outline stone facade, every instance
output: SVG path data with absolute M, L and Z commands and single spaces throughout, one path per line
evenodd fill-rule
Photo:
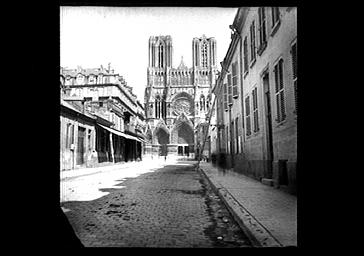
M 131 88 L 120 75 L 116 74 L 109 65 L 107 69 L 102 67 L 98 68 L 84 69 L 80 66 L 75 69 L 69 69 L 61 68 L 60 80 L 61 98 L 61 169 L 73 169 L 77 167 L 85 167 L 94 166 L 100 163 L 107 162 L 134 161 L 142 158 L 144 152 L 146 127 L 143 104 L 138 101 Z M 80 143 L 77 142 L 79 136 L 83 141 Z
M 196 128 L 200 125 L 206 122 L 206 115 L 211 107 L 211 88 L 215 83 L 217 75 L 216 52 L 216 39 L 204 36 L 192 39 L 192 67 L 187 67 L 182 58 L 178 68 L 173 68 L 173 45 L 171 36 L 151 36 L 149 40 L 149 60 L 147 72 L 147 85 L 145 91 L 145 105 L 147 128 L 147 133 L 149 137 L 149 153 L 162 155 L 169 154 L 194 156 L 196 151 L 200 146 L 197 140 Z
M 294 194 L 296 190 L 297 142 L 297 8 L 293 7 L 245 7 L 239 9 L 232 26 L 232 40 L 225 58 L 222 64 L 223 68 L 214 91 L 216 96 L 217 120 L 218 133 L 216 146 L 216 150 L 227 167 L 251 176 L 259 180 L 272 180 L 276 187 L 285 187 Z

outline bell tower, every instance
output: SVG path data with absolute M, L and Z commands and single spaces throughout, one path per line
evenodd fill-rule
M 172 65 L 172 59 L 173 51 L 172 40 L 171 36 L 167 35 L 168 36 L 151 36 L 149 40 L 149 60 L 148 67 L 153 68 L 164 68 L 171 67 Z
M 193 39 L 192 47 L 193 57 L 192 55 L 193 62 L 193 66 L 196 67 L 201 67 L 206 68 L 214 66 L 216 66 L 216 40 L 213 38 L 207 38 L 204 34 L 202 37 Z

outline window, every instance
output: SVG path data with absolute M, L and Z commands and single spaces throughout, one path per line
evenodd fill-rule
M 158 62 L 159 60 L 158 65 L 158 67 L 162 67 L 164 66 L 163 63 L 163 47 L 162 43 L 160 43 L 159 47 L 159 51 Z
M 203 67 L 207 67 L 207 44 L 205 41 L 202 45 L 202 65 Z
M 285 103 L 284 92 L 283 73 L 283 59 L 280 59 L 274 68 L 275 80 L 275 88 L 277 111 L 277 117 L 276 121 L 279 123 L 284 120 L 285 120 L 286 116 L 285 111 Z
M 238 77 L 237 73 L 238 75 L 237 68 L 237 62 L 234 62 L 232 65 L 232 80 L 233 94 L 233 98 L 238 98 L 238 83 L 237 81 Z
M 295 109 L 295 113 L 297 113 L 297 44 L 295 41 L 294 43 L 291 47 L 292 66 L 293 83 L 294 91 L 294 95 Z
M 251 129 L 250 112 L 250 98 L 248 95 L 245 100 L 245 104 L 246 118 L 246 134 L 248 137 L 251 133 Z
M 253 110 L 254 126 L 254 132 L 255 132 L 259 131 L 259 127 L 258 114 L 258 101 L 257 92 L 257 88 L 254 88 L 252 95 L 253 93 Z
M 88 150 L 91 151 L 92 149 L 92 139 L 91 141 L 92 130 L 90 129 L 88 129 Z
M 227 78 L 228 86 L 228 104 L 230 107 L 233 103 L 232 96 L 232 87 L 231 78 L 231 74 L 228 74 Z
M 203 94 L 200 96 L 200 111 L 205 111 L 205 98 Z
M 158 95 L 155 100 L 155 118 L 160 118 L 160 99 L 159 95 Z
M 89 82 L 90 84 L 94 84 L 95 82 L 95 77 L 92 75 L 90 75 L 89 78 Z
M 271 7 L 272 13 L 272 27 L 274 27 L 278 24 L 280 20 L 280 16 L 279 7 Z
M 228 92 L 227 85 L 228 84 L 224 83 L 223 88 L 224 89 L 223 98 L 224 110 L 227 111 L 228 109 L 228 104 L 227 106 L 228 100 Z
M 74 125 L 70 123 L 67 124 L 66 133 L 66 148 L 69 149 L 71 148 L 71 144 L 75 143 L 74 142 Z
M 244 74 L 248 72 L 248 50 L 247 41 L 247 37 L 245 37 L 244 40 Z
M 250 43 L 251 51 L 250 50 L 251 57 L 251 63 L 253 63 L 254 62 L 256 58 L 255 43 L 255 22 L 253 21 L 250 27 L 250 41 L 251 45 Z
M 258 9 L 259 23 L 259 29 L 258 27 L 259 33 L 259 45 L 258 54 L 261 54 L 265 48 L 267 43 L 266 32 L 266 22 L 265 7 L 261 7 Z
M 77 76 L 77 84 L 83 84 L 84 80 L 83 74 L 82 76 L 81 74 Z

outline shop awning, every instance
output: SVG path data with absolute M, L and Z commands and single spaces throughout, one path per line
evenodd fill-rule
M 125 138 L 128 139 L 129 139 L 135 140 L 140 142 L 142 141 L 138 138 L 134 136 L 127 134 L 124 133 L 108 127 L 104 126 L 100 124 L 98 124 L 98 125 L 106 130 L 110 131 L 112 133 Z

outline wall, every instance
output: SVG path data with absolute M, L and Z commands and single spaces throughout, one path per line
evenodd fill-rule
M 60 136 L 60 147 L 61 145 L 60 154 L 60 164 L 61 170 L 68 170 L 81 167 L 89 167 L 94 166 L 97 162 L 97 156 L 94 150 L 95 148 L 95 129 L 93 125 L 89 122 L 81 119 L 77 119 L 71 115 L 65 113 L 61 113 L 60 120 L 60 127 L 61 131 Z M 85 136 L 84 145 L 84 149 L 85 149 L 83 154 L 84 164 L 80 165 L 77 164 L 77 156 L 78 134 L 78 127 L 82 127 L 86 129 Z M 74 150 L 72 151 L 70 146 L 66 146 L 67 124 L 73 125 L 73 138 Z M 89 139 L 89 131 L 91 131 Z M 69 135 L 71 139 L 71 134 L 69 134 Z
M 287 173 L 288 179 L 287 186 L 289 192 L 295 193 L 296 187 L 297 143 L 297 118 L 295 110 L 295 100 L 292 74 L 291 45 L 296 39 L 297 35 L 297 8 L 292 8 L 280 7 L 280 24 L 273 33 L 271 21 L 271 8 L 266 7 L 266 24 L 267 46 L 260 56 L 257 52 L 255 62 L 250 63 L 250 26 L 253 20 L 255 21 L 255 41 L 257 50 L 259 40 L 258 23 L 259 25 L 258 12 L 258 7 L 252 7 L 249 11 L 241 31 L 239 31 L 242 37 L 232 55 L 230 64 L 227 68 L 231 73 L 231 65 L 235 60 L 239 65 L 238 71 L 243 73 L 243 81 L 238 77 L 238 91 L 239 97 L 233 100 L 233 104 L 231 107 L 231 118 L 229 111 L 223 111 L 217 120 L 223 122 L 224 126 L 222 130 L 220 154 L 224 154 L 224 148 L 227 153 L 226 160 L 227 168 L 232 168 L 236 171 L 258 179 L 267 177 L 268 163 L 269 165 L 266 134 L 268 126 L 265 119 L 266 111 L 264 107 L 264 92 L 262 76 L 263 71 L 267 71 L 269 75 L 269 84 L 272 115 L 273 161 L 273 179 L 276 187 L 282 187 L 282 171 L 284 168 L 282 160 L 287 160 Z M 273 69 L 279 58 L 283 58 L 283 79 L 285 100 L 286 120 L 279 123 L 276 121 L 277 113 L 277 108 L 275 92 L 275 79 Z M 239 145 L 243 153 L 231 152 L 228 141 L 226 137 L 226 130 L 230 128 L 231 120 L 235 121 L 237 116 L 239 119 L 239 125 L 238 130 L 243 144 Z M 240 49 L 240 45 L 243 41 L 247 35 L 249 67 L 248 73 L 244 76 L 244 65 L 239 61 Z M 245 97 L 250 96 L 251 135 L 246 136 L 246 120 L 244 120 L 245 126 L 242 130 L 242 113 L 243 109 L 245 119 Z M 259 131 L 253 132 L 253 115 L 252 92 L 257 87 L 257 98 Z M 227 77 L 226 75 L 222 83 L 226 82 Z M 241 89 L 241 82 L 243 82 L 243 91 Z M 230 129 L 228 134 L 230 138 Z M 224 99 L 220 96 L 220 100 Z

